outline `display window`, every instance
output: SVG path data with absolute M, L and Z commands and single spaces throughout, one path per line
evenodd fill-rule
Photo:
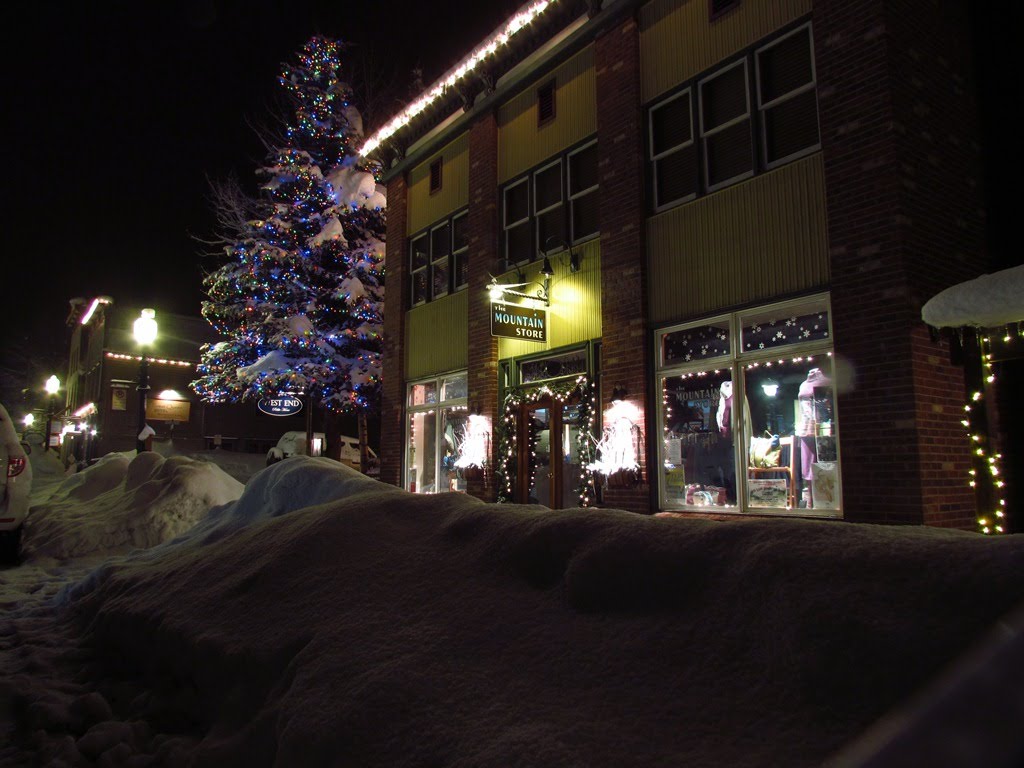
M 768 306 L 658 331 L 658 380 L 662 395 L 659 423 L 662 439 L 659 444 L 662 471 L 659 486 L 661 508 L 714 511 L 838 516 L 841 512 L 840 462 L 828 296 L 816 297 Z
M 467 377 L 464 372 L 410 384 L 408 389 L 407 408 L 406 473 L 405 488 L 415 493 L 465 492 L 466 482 L 456 465 L 460 447 L 465 438 L 469 417 L 466 401 L 467 389 Z

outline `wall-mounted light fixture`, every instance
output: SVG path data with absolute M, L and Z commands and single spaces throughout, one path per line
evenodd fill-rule
M 549 290 L 550 286 L 550 278 L 545 275 L 543 284 L 526 282 L 511 284 L 499 284 L 493 276 L 487 287 L 491 302 L 504 302 L 506 296 L 510 296 L 535 300 L 543 302 L 545 306 L 549 306 L 550 302 Z M 518 289 L 535 284 L 537 288 L 535 293 L 531 294 Z
M 540 255 L 544 256 L 544 274 L 554 275 L 548 256 L 553 251 L 552 244 L 559 246 L 568 253 L 569 268 L 571 273 L 576 273 L 580 271 L 582 257 L 567 241 L 560 237 L 556 236 L 551 236 L 546 239 L 544 247 L 540 252 Z
M 762 383 L 761 386 L 763 391 L 766 396 L 772 398 L 776 397 L 779 386 L 774 380 L 769 379 Z
M 628 395 L 627 389 L 623 386 L 619 386 L 614 388 L 613 388 L 611 400 L 612 400 L 612 403 L 620 402 L 626 399 L 627 393 Z

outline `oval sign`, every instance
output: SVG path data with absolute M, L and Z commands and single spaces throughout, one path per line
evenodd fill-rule
M 300 398 L 288 396 L 282 396 L 271 398 L 263 398 L 258 401 L 258 407 L 260 411 L 266 414 L 274 416 L 288 416 L 296 414 L 302 410 L 303 404 Z

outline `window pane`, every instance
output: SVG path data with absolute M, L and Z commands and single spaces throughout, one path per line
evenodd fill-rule
M 449 280 L 448 257 L 434 263 L 432 267 L 433 275 L 432 285 L 433 291 L 433 296 L 435 298 L 446 295 L 449 291 Z
M 452 257 L 454 261 L 453 270 L 454 288 L 459 288 L 468 284 L 468 252 L 464 252 L 456 254 Z
M 653 108 L 651 112 L 652 144 L 652 154 L 657 155 L 692 139 L 692 126 L 690 100 L 689 92 L 671 101 Z
M 655 162 L 655 178 L 656 206 L 660 207 L 675 201 L 686 198 L 696 193 L 697 189 L 696 149 L 694 145 L 690 146 L 663 157 Z
M 562 197 L 561 163 L 559 162 L 535 174 L 534 178 L 536 199 L 535 210 L 541 211 L 560 202 Z
M 446 224 L 431 231 L 431 251 L 432 259 L 435 261 L 448 255 L 450 251 L 451 243 L 451 229 L 449 224 Z
M 468 409 L 464 406 L 458 406 L 451 408 L 446 408 L 441 411 L 442 452 L 441 456 L 442 482 L 439 486 L 439 492 L 463 492 L 467 490 L 466 480 L 460 477 L 460 473 L 455 464 L 460 455 L 460 448 L 465 438 L 468 419 Z
M 734 422 L 731 370 L 701 371 L 662 379 L 664 429 L 662 470 L 664 474 L 667 507 L 733 507 L 737 504 L 733 430 Z
M 831 359 L 825 354 L 773 364 L 755 363 L 747 366 L 744 375 L 751 434 L 746 448 L 748 480 L 748 500 L 751 507 L 767 507 L 833 510 L 839 509 L 839 491 Z
M 437 453 L 437 431 L 436 413 L 432 411 L 410 414 L 409 439 L 407 450 L 407 464 L 408 468 L 407 489 L 415 493 L 437 493 L 436 475 Z
M 807 148 L 817 145 L 819 141 L 816 99 L 815 90 L 809 90 L 764 111 L 764 122 L 766 145 L 766 160 L 770 162 L 787 157 Z
M 417 304 L 428 300 L 428 273 L 426 267 L 412 274 L 412 294 L 411 299 L 413 304 Z
M 531 229 L 528 223 L 524 223 L 506 231 L 506 258 L 509 263 L 521 263 L 534 260 L 536 252 L 534 247 Z
M 468 215 L 463 214 L 453 220 L 453 247 L 455 251 L 463 248 L 468 247 Z
M 597 144 L 594 143 L 570 156 L 569 161 L 569 194 L 574 195 L 598 184 L 598 161 Z
M 755 352 L 790 346 L 794 344 L 827 339 L 829 335 L 829 322 L 828 313 L 825 307 L 814 302 L 803 306 L 758 311 L 742 317 L 742 352 Z
M 712 186 L 751 172 L 753 167 L 753 159 L 750 123 L 745 121 L 736 124 L 713 135 L 705 138 L 705 144 L 708 179 L 708 185 Z
M 597 233 L 599 228 L 598 213 L 599 191 L 595 190 L 571 201 L 572 217 L 572 240 L 576 241 Z
M 432 381 L 424 383 L 412 385 L 409 389 L 409 405 L 413 406 L 433 404 L 437 402 L 437 383 Z
M 811 82 L 813 78 L 810 47 L 810 31 L 805 28 L 779 43 L 759 52 L 758 59 L 761 103 L 765 104 L 785 94 Z
M 466 374 L 459 374 L 461 375 L 449 377 L 444 380 L 442 392 L 442 400 L 447 401 L 455 399 L 468 397 L 468 382 Z
M 550 251 L 555 250 L 562 246 L 555 241 L 565 241 L 565 219 L 563 210 L 560 206 L 552 210 L 537 216 L 537 225 L 539 250 Z
M 505 225 L 507 226 L 521 220 L 526 219 L 529 215 L 529 185 L 526 179 L 518 184 L 505 190 Z
M 665 334 L 662 338 L 662 360 L 664 365 L 681 364 L 730 355 L 730 337 L 728 321 L 724 320 L 717 323 L 683 329 Z
M 701 84 L 702 129 L 706 132 L 747 113 L 747 100 L 745 70 L 745 65 L 737 65 Z
M 585 350 L 581 350 L 543 359 L 523 362 L 520 365 L 520 384 L 526 384 L 569 375 L 585 373 L 587 369 L 587 359 Z
M 411 259 L 412 269 L 416 269 L 425 266 L 428 262 L 429 258 L 428 243 L 428 238 L 425 236 L 421 236 L 412 241 L 411 246 Z

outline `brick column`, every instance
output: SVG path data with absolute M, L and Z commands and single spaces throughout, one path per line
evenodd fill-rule
M 491 465 L 483 480 L 468 480 L 468 493 L 486 501 L 494 501 L 497 496 L 493 471 L 497 458 L 496 432 L 499 418 L 498 389 L 498 342 L 490 333 L 489 309 L 490 305 L 486 287 L 491 272 L 495 273 L 498 256 L 499 195 L 497 185 L 497 123 L 494 113 L 483 116 L 471 126 L 469 137 L 469 194 L 470 202 L 467 225 L 469 242 L 468 307 L 468 400 L 470 412 L 488 416 L 492 426 Z
M 387 198 L 387 247 L 385 260 L 386 276 L 386 294 L 384 321 L 381 421 L 381 481 L 402 486 L 402 468 L 404 461 L 404 418 L 403 414 L 405 394 L 404 365 L 405 354 L 404 335 L 406 309 L 409 305 L 409 283 L 407 271 L 407 210 L 408 200 L 406 179 L 402 174 L 388 181 Z
M 608 408 L 614 388 L 626 388 L 628 400 L 637 406 L 640 415 L 638 425 L 646 437 L 650 427 L 656 423 L 649 412 L 647 375 L 651 341 L 647 336 L 646 264 L 644 234 L 644 206 L 643 118 L 641 110 L 638 27 L 631 17 L 598 38 L 595 45 L 599 160 L 602 304 L 601 413 Z M 605 506 L 640 512 L 650 512 L 650 468 L 658 465 L 649 454 L 641 458 L 644 483 L 633 489 L 608 489 L 605 494 Z M 653 440 L 646 439 L 644 452 Z
M 977 275 L 984 268 L 975 124 L 964 10 L 923 0 L 819 0 L 813 10 L 821 136 L 825 166 L 844 506 L 848 520 L 973 527 L 974 501 L 965 479 L 970 457 L 960 422 L 963 400 L 963 371 L 949 363 L 948 346 L 932 341 L 919 316 L 922 304 L 944 287 Z

